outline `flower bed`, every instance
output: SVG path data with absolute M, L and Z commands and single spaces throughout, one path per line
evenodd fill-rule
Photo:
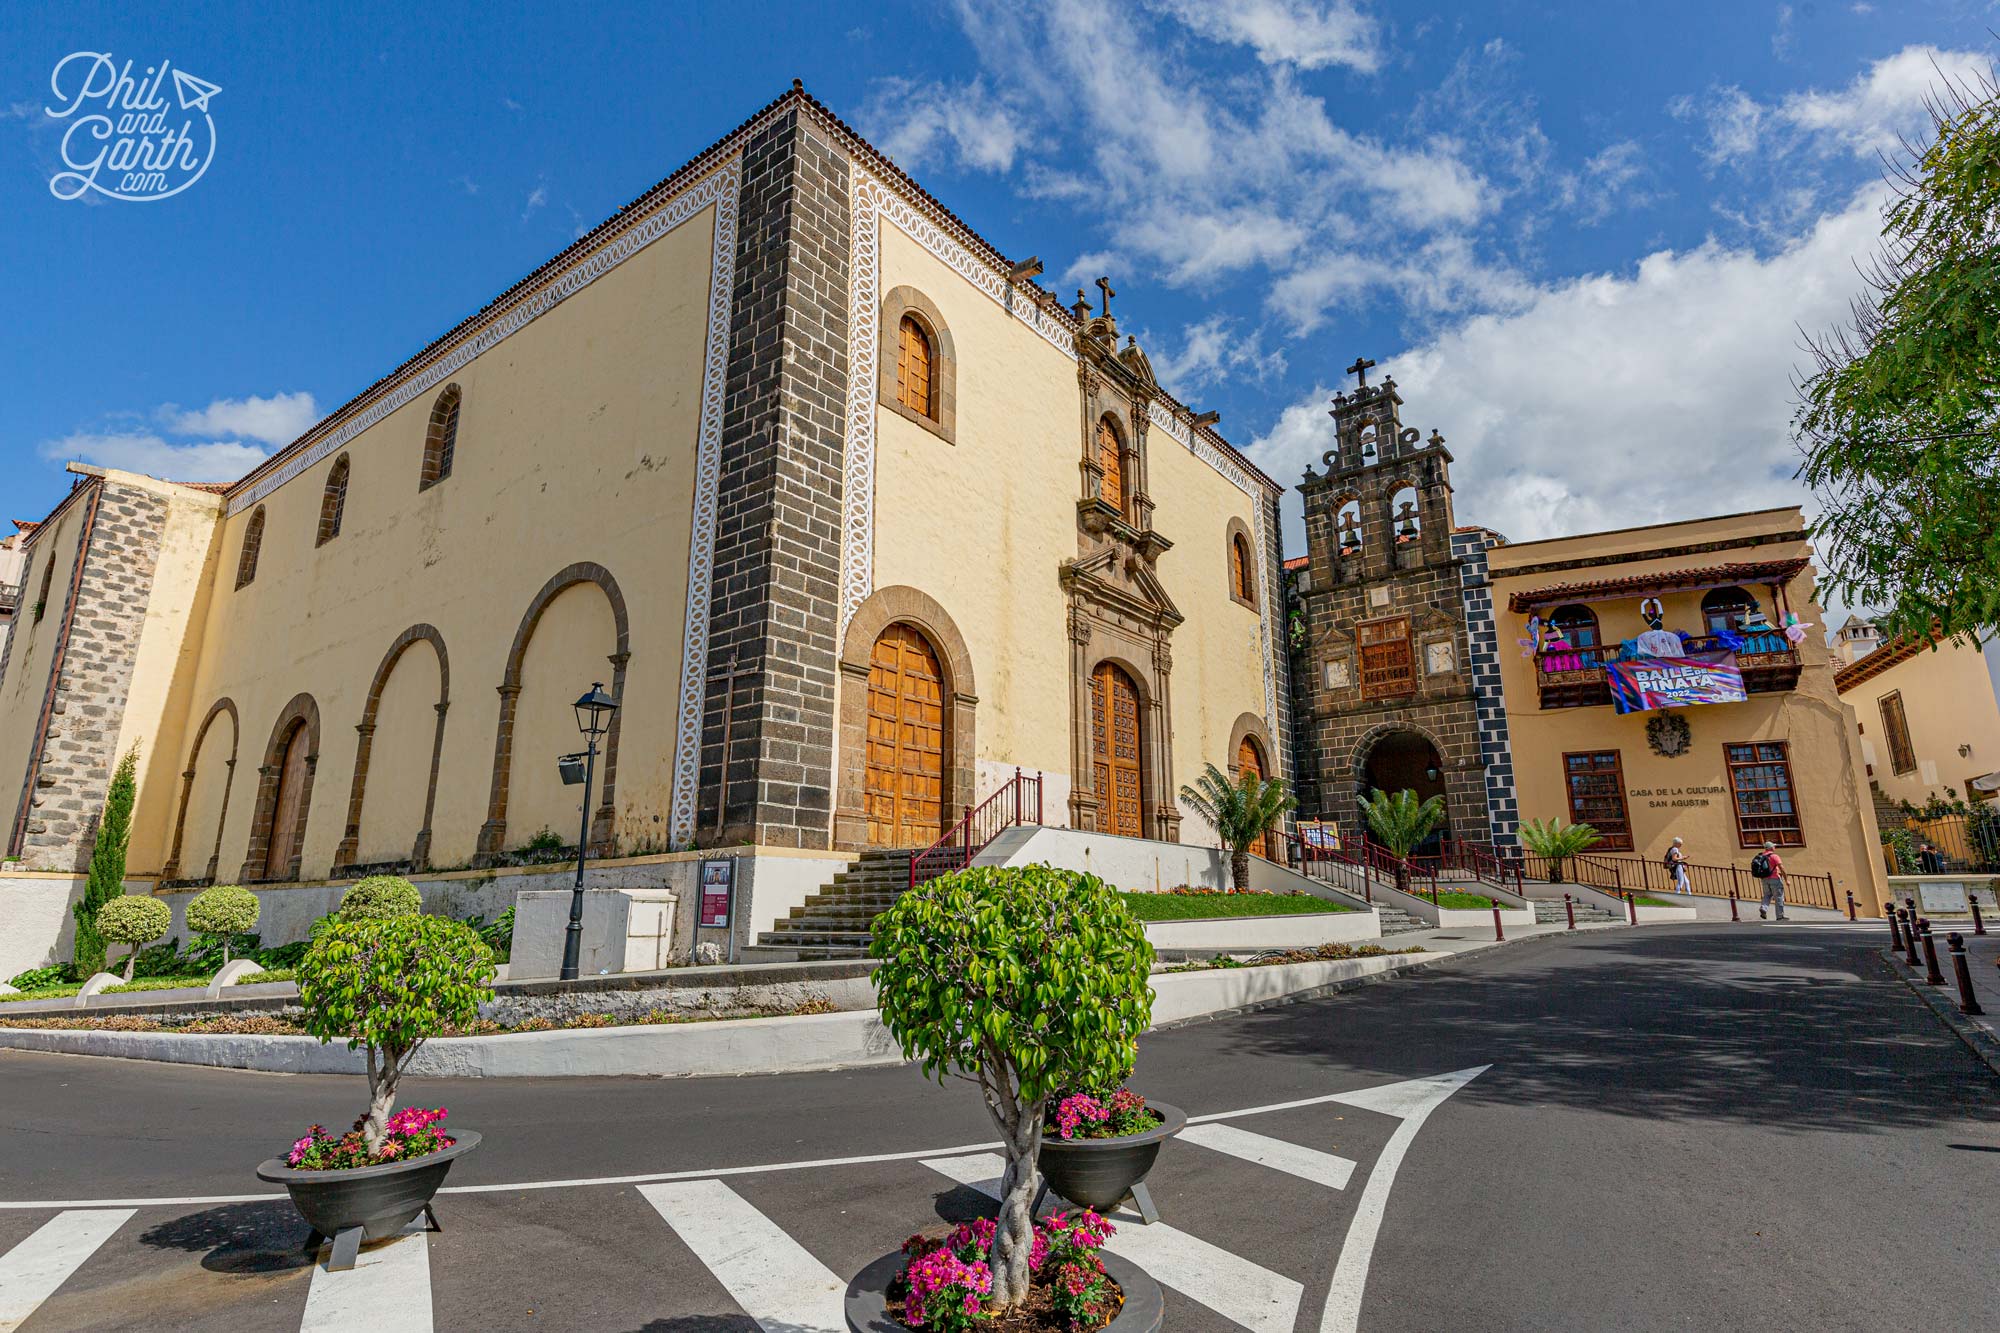
M 1175 973 L 1220 969 L 1277 966 L 1293 964 L 1378 957 L 1426 952 L 1420 945 L 1395 950 L 1374 945 L 1353 946 L 1339 943 L 1331 943 L 1314 948 L 1265 951 L 1247 959 L 1224 955 L 1209 959 L 1196 959 L 1166 968 L 1166 972 Z
M 438 1124 L 449 1114 L 446 1108 L 427 1109 L 411 1107 L 396 1111 L 387 1121 L 381 1146 L 374 1154 L 368 1151 L 359 1120 L 349 1132 L 336 1138 L 318 1124 L 310 1126 L 306 1134 L 295 1141 L 285 1156 L 286 1165 L 292 1169 L 338 1171 L 416 1159 L 452 1146 L 458 1140 L 446 1134 Z
M 35 1015 L 4 1019 L 0 1027 L 98 1030 L 176 1034 L 310 1035 L 296 1019 L 298 1010 L 289 1008 L 284 1015 L 231 1016 L 223 1015 L 191 1019 L 111 1014 Z M 559 1020 L 545 1017 L 529 1018 L 510 1026 L 481 1018 L 463 1026 L 447 1024 L 434 1040 L 481 1036 L 497 1036 L 565 1030 L 706 1023 L 751 1018 L 800 1017 L 840 1011 L 826 998 L 814 996 L 789 1009 L 759 1009 L 728 1013 L 652 1010 L 639 1019 L 621 1020 L 609 1013 L 583 1013 Z M 266 979 L 259 974 L 246 980 L 252 983 Z
M 944 1236 L 913 1235 L 903 1246 L 907 1266 L 889 1288 L 890 1308 L 909 1328 L 961 1333 L 976 1329 L 1004 1333 L 1084 1333 L 1105 1327 L 1123 1306 L 1123 1294 L 1106 1272 L 1098 1250 L 1115 1228 L 1098 1214 L 1087 1210 L 1051 1216 L 1035 1225 L 1029 1260 L 1031 1278 L 1028 1296 L 1020 1305 L 1004 1312 L 988 1311 L 985 1300 L 993 1285 L 989 1261 L 997 1223 L 983 1218 L 957 1227 Z
M 1192 889 L 1184 887 L 1160 892 L 1122 892 L 1118 895 L 1128 911 L 1140 921 L 1155 921 L 1347 912 L 1358 910 L 1346 904 L 1304 893 L 1277 893 L 1259 890 Z
M 1160 1115 L 1148 1107 L 1142 1096 L 1126 1088 L 1119 1088 L 1107 1097 L 1076 1093 L 1063 1097 L 1045 1117 L 1045 1134 L 1051 1129 L 1062 1139 L 1106 1139 L 1141 1133 L 1162 1123 Z

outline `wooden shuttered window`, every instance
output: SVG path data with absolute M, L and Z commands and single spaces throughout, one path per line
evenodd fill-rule
M 1896 691 L 1883 695 L 1878 704 L 1883 726 L 1885 742 L 1889 748 L 1892 772 L 1899 775 L 1915 771 L 1918 766 L 1900 693 Z
M 1593 846 L 1599 851 L 1629 851 L 1634 847 L 1622 775 L 1622 763 L 1618 750 L 1565 753 L 1564 758 L 1565 782 L 1572 823 L 1588 823 L 1603 840 Z
M 899 324 L 897 400 L 902 406 L 928 419 L 935 420 L 937 416 L 934 400 L 934 349 L 931 337 L 916 318 L 904 314 Z
M 1125 512 L 1125 489 L 1122 468 L 1122 445 L 1117 432 L 1110 419 L 1100 419 L 1097 437 L 1098 462 L 1102 473 L 1099 495 L 1104 502 L 1113 506 L 1122 516 Z
M 1783 847 L 1804 845 L 1802 826 L 1793 788 L 1786 741 L 1771 741 L 1725 745 L 1725 749 L 1741 847 L 1758 848 L 1767 840 Z
M 1400 696 L 1412 693 L 1416 685 L 1409 617 L 1394 617 L 1360 624 L 1357 628 L 1360 663 L 1362 698 L 1369 699 Z

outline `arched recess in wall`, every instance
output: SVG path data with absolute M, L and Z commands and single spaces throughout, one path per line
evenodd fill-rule
M 1232 777 L 1239 778 L 1246 771 L 1253 771 L 1262 779 L 1281 777 L 1276 750 L 1263 719 L 1247 711 L 1240 715 L 1233 726 L 1228 748 L 1229 770 Z M 1251 849 L 1254 854 L 1275 860 L 1278 849 L 1267 834 L 1258 839 Z
M 532 599 L 518 627 L 503 673 L 488 816 L 479 833 L 475 860 L 489 863 L 508 848 L 510 821 L 522 827 L 521 841 L 539 831 L 543 821 L 566 841 L 575 833 L 558 825 L 575 804 L 564 796 L 556 772 L 557 756 L 583 748 L 576 728 L 570 704 L 606 675 L 598 661 L 609 662 L 609 690 L 622 706 L 612 715 L 597 767 L 601 795 L 591 818 L 590 842 L 596 855 L 611 851 L 619 740 L 627 702 L 624 688 L 629 658 L 629 621 L 624 597 L 610 571 L 593 562 L 578 562 L 555 574 Z M 553 606 L 564 631 L 550 638 L 565 653 L 539 653 L 529 662 L 529 647 Z M 590 648 L 593 616 L 609 604 L 612 651 L 600 659 Z M 518 748 L 524 766 L 517 775 L 514 760 Z M 602 597 L 592 596 L 582 585 L 594 585 Z
M 162 880 L 199 879 L 213 881 L 218 870 L 220 846 L 240 740 L 240 723 L 235 703 L 225 696 L 213 704 L 197 730 L 183 777 L 169 855 L 161 871 Z M 226 726 L 216 727 L 217 719 L 226 719 Z
M 936 600 L 917 589 L 901 584 L 878 589 L 858 607 L 849 623 L 840 656 L 838 789 L 834 829 L 835 847 L 850 850 L 869 847 L 868 766 L 871 677 L 879 674 L 876 664 L 879 643 L 899 625 L 915 631 L 932 650 L 941 676 L 942 733 L 940 821 L 948 827 L 973 800 L 976 781 L 976 690 L 970 651 L 954 620 Z
M 1227 522 L 1225 554 L 1228 590 L 1233 601 L 1255 610 L 1258 605 L 1258 566 L 1257 547 L 1248 524 L 1240 517 L 1232 516 Z
M 358 866 L 406 861 L 413 869 L 427 869 L 449 694 L 448 656 L 442 635 L 434 626 L 420 623 L 401 632 L 387 650 L 372 680 L 357 729 L 357 749 L 343 837 L 333 856 L 336 877 Z M 369 795 L 370 772 L 379 760 L 390 782 L 377 782 L 372 800 Z M 416 781 L 424 784 L 421 801 L 414 799 Z M 428 645 L 428 652 L 410 653 L 417 644 Z
M 246 859 L 238 879 L 247 882 L 298 879 L 321 739 L 319 708 L 310 693 L 300 693 L 285 705 L 272 729 L 262 762 Z

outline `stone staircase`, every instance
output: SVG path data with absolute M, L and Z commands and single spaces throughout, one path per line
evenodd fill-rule
M 755 947 L 759 950 L 781 950 L 805 962 L 866 957 L 872 919 L 895 902 L 908 888 L 912 850 L 869 850 L 767 932 L 760 935 Z
M 1594 902 L 1574 901 L 1575 918 L 1578 924 L 1618 923 L 1626 919 Z M 1564 905 L 1560 900 L 1530 899 L 1535 912 L 1537 924 L 1566 924 L 1567 919 Z
M 1383 937 L 1431 929 L 1428 923 L 1394 907 L 1377 903 Z

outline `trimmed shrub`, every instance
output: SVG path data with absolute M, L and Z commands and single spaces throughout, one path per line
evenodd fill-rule
M 185 917 L 189 929 L 218 941 L 222 948 L 224 966 L 230 961 L 230 946 L 235 936 L 247 933 L 256 928 L 261 912 L 260 902 L 254 893 L 237 885 L 216 885 L 200 892 L 188 904 Z
M 130 948 L 125 960 L 124 980 L 129 983 L 133 978 L 133 966 L 142 946 L 163 936 L 171 926 L 171 911 L 165 902 L 149 896 L 128 894 L 114 898 L 99 908 L 95 921 L 97 931 L 106 941 L 126 944 Z
M 409 880 L 396 876 L 382 875 L 364 878 L 355 884 L 343 897 L 337 915 L 342 921 L 385 920 L 421 914 L 421 895 Z
M 479 1004 L 491 998 L 492 955 L 475 932 L 461 922 L 438 916 L 407 914 L 384 919 L 342 919 L 320 933 L 296 971 L 305 1029 L 325 1042 L 345 1038 L 350 1049 L 367 1048 L 370 1100 L 361 1128 L 370 1155 L 378 1153 L 388 1128 L 399 1078 L 422 1041 L 452 1027 L 468 1027 L 479 1019 Z

